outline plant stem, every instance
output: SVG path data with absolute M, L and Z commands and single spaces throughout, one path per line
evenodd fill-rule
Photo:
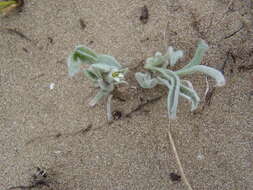
M 97 102 L 105 96 L 106 96 L 110 93 L 102 90 L 99 90 L 99 91 L 93 99 L 89 102 L 89 106 L 93 107 L 94 106 L 98 103 Z
M 175 145 L 172 135 L 170 131 L 171 131 L 171 124 L 169 119 L 169 129 L 168 131 L 170 143 L 172 147 L 173 151 L 175 155 L 176 160 L 181 174 L 184 182 L 189 190 L 193 190 L 189 182 L 188 183 L 188 179 L 187 179 L 185 174 L 180 160 L 178 155 L 177 150 L 175 146 Z
M 112 121 L 113 117 L 112 119 L 112 107 L 111 103 L 113 96 L 111 93 L 108 97 L 107 102 L 107 118 L 109 122 Z

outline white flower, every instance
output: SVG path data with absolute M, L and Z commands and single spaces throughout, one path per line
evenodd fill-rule
M 122 73 L 123 72 L 116 69 L 112 69 L 112 71 L 110 73 L 110 77 L 115 81 L 118 83 L 123 81 L 124 79 L 124 74 Z

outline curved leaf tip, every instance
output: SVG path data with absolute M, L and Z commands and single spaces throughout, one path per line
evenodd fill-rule
M 198 48 L 201 48 L 207 50 L 209 47 L 207 43 L 202 39 L 198 42 Z
M 74 57 L 74 53 L 73 53 L 68 57 L 67 61 L 68 71 L 69 76 L 72 77 L 76 74 L 81 70 L 81 65 L 80 61 L 76 60 L 78 61 L 75 61 L 73 55 Z

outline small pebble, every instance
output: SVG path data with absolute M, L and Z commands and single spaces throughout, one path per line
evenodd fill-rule
M 203 160 L 204 159 L 204 155 L 200 153 L 197 155 L 197 160 Z
M 60 154 L 62 152 L 60 151 L 54 151 L 55 154 Z
M 55 84 L 55 83 L 51 83 L 49 87 L 51 91 L 53 88 L 54 90 Z

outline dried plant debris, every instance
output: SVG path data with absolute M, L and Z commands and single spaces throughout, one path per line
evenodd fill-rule
M 145 5 L 141 8 L 141 12 L 140 21 L 144 24 L 146 24 L 148 21 L 149 17 L 149 13 L 148 9 L 146 5 Z
M 52 37 L 47 37 L 49 43 L 52 44 L 54 43 L 54 41 Z
M 80 26 L 83 31 L 87 26 L 83 19 L 81 18 L 80 17 L 79 22 Z
M 247 65 L 240 66 L 238 67 L 238 71 L 241 72 L 243 72 L 253 70 L 253 64 L 249 65 L 245 66 Z
M 4 16 L 8 15 L 12 12 L 19 9 L 24 6 L 24 0 L 3 0 L 5 1 L 0 1 L 0 13 L 4 15 Z
M 53 185 L 58 183 L 57 182 L 53 177 L 52 178 L 53 174 L 48 174 L 48 172 L 46 170 L 39 167 L 36 167 L 36 171 L 31 177 L 30 185 L 25 186 L 25 185 L 16 186 L 8 188 L 8 190 L 20 189 L 21 190 L 31 190 L 37 188 L 39 189 L 43 187 L 52 188 Z
M 1 27 L 0 32 L 5 32 L 12 35 L 16 35 L 16 36 L 20 37 L 20 38 L 32 43 L 34 42 L 26 35 L 22 32 L 17 29 L 9 28 L 2 28 Z
M 208 106 L 212 105 L 211 104 L 211 101 L 213 96 L 215 92 L 215 89 L 217 88 L 213 87 L 207 91 L 204 102 L 205 102 L 204 107 L 207 105 Z
M 220 69 L 219 69 L 224 75 L 225 73 L 225 69 L 228 63 L 232 63 L 230 65 L 230 73 L 233 73 L 234 72 L 233 67 L 234 64 L 236 64 L 236 58 L 234 54 L 232 52 L 228 51 L 227 51 L 225 60 L 224 60 L 223 64 L 222 64 Z
M 147 105 L 151 104 L 155 102 L 156 102 L 162 98 L 162 96 L 157 96 L 159 97 L 152 98 L 142 102 L 142 103 L 136 106 L 136 108 L 135 108 L 125 115 L 125 117 L 131 117 L 133 114 L 134 113 L 141 110 L 142 109 Z
M 77 131 L 69 133 L 60 133 L 60 132 L 56 134 L 45 136 L 39 136 L 31 139 L 25 144 L 26 146 L 38 141 L 41 142 L 46 140 L 44 139 L 54 139 L 63 138 L 74 137 L 81 134 L 81 135 L 85 135 L 89 132 L 90 132 L 93 126 L 92 124 L 88 124 L 88 126 Z
M 181 176 L 173 172 L 171 174 L 170 172 L 170 177 L 171 181 L 176 182 L 180 182 L 181 180 Z
M 228 39 L 234 36 L 244 28 L 244 26 L 243 24 L 240 28 L 230 34 L 228 34 L 228 35 L 224 37 L 224 39 Z

